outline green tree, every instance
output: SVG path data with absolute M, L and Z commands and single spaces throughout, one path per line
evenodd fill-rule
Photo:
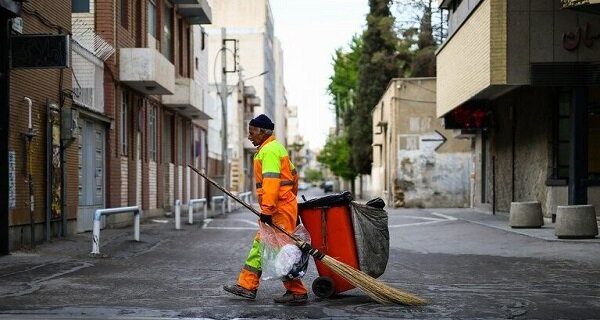
M 399 33 L 402 37 L 399 53 L 408 64 L 405 75 L 412 77 L 435 77 L 436 73 L 436 61 L 435 52 L 438 46 L 445 37 L 445 33 L 444 12 L 439 9 L 434 9 L 434 0 L 396 0 L 397 10 L 398 14 L 402 21 L 397 27 Z M 441 20 L 438 24 L 432 22 L 435 15 L 436 20 Z
M 322 172 L 319 170 L 310 168 L 305 171 L 305 180 L 309 182 L 316 182 L 322 180 Z
M 317 161 L 325 165 L 335 175 L 344 179 L 352 181 L 356 178 L 357 174 L 353 169 L 351 162 L 351 149 L 344 135 L 338 136 L 330 135 L 327 140 L 327 141 L 319 155 L 317 157 Z
M 363 45 L 358 77 L 357 100 L 349 132 L 350 137 L 349 142 L 352 148 L 352 158 L 354 166 L 359 174 L 370 174 L 372 158 L 372 110 L 385 91 L 389 82 L 392 78 L 400 76 L 400 64 L 397 58 L 397 47 L 399 40 L 394 30 L 394 19 L 390 11 L 390 0 L 369 0 L 370 11 L 367 17 L 367 28 L 363 36 Z
M 336 125 L 336 136 L 340 131 L 340 123 L 345 117 L 346 112 L 354 106 L 355 93 L 357 86 L 358 69 L 362 52 L 362 37 L 358 34 L 353 36 L 349 44 L 349 50 L 345 51 L 341 48 L 337 49 L 332 58 L 332 62 L 334 73 L 329 78 L 330 82 L 328 86 L 327 90 L 331 98 L 331 103 L 334 107 L 335 111 Z M 344 123 L 345 127 L 349 123 Z

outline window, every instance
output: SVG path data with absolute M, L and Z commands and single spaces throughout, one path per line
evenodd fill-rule
M 147 18 L 148 20 L 148 28 L 147 32 L 155 38 L 157 37 L 157 20 L 156 5 L 155 0 L 148 0 Z
M 163 23 L 163 29 L 162 27 L 163 36 L 161 40 L 161 52 L 169 61 L 173 62 L 173 7 L 165 1 L 163 8 L 162 16 L 161 16 Z
M 204 51 L 206 46 L 205 45 L 206 37 L 207 35 L 203 28 L 201 30 L 201 51 Z
M 173 124 L 173 116 L 168 114 L 164 116 L 163 127 L 163 134 L 162 138 L 164 143 L 163 150 L 164 163 L 173 163 L 173 130 L 172 132 Z
M 86 13 L 90 12 L 90 1 L 88 0 L 72 0 L 72 12 L 75 13 Z
M 463 0 L 454 0 L 452 3 L 452 11 L 456 11 L 457 9 L 460 5 L 462 1 Z
M 121 107 L 121 120 L 120 129 L 121 155 L 128 156 L 128 134 L 129 106 L 130 94 L 127 92 L 122 92 Z
M 157 127 L 156 118 L 157 120 L 156 113 L 157 111 L 155 106 L 151 105 L 148 112 L 149 113 L 148 118 L 148 134 L 149 138 L 148 142 L 149 148 L 149 156 L 151 161 L 157 161 Z
M 595 186 L 600 185 L 600 93 L 595 90 L 588 89 L 590 96 L 587 101 L 591 101 L 588 107 L 588 137 L 587 141 L 588 145 L 588 170 L 589 180 L 588 185 L 593 185 Z
M 572 96 L 571 90 L 567 89 L 563 89 L 559 92 L 558 107 L 557 105 L 554 135 L 553 154 L 553 170 L 552 175 L 554 179 L 567 179 L 569 175 L 569 160 L 570 138 L 570 112 Z
M 184 55 L 185 45 L 184 41 L 185 37 L 184 34 L 185 30 L 182 19 L 178 19 L 179 29 L 179 37 L 178 41 L 179 41 L 178 45 L 180 49 L 179 51 L 177 67 L 177 71 L 180 76 L 185 76 L 184 69 Z
M 121 10 L 120 13 L 120 21 L 122 26 L 127 29 L 128 28 L 129 18 L 129 0 L 121 0 L 120 3 Z
M 185 125 L 182 120 L 177 120 L 177 137 L 176 141 L 177 147 L 177 162 L 175 163 L 181 164 L 185 164 L 183 156 L 184 158 L 183 147 L 184 139 L 183 132 L 184 134 Z

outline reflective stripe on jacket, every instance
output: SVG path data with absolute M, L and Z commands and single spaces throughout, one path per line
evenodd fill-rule
M 273 214 L 278 211 L 278 204 L 285 204 L 295 199 L 297 191 L 298 179 L 294 165 L 290 161 L 287 151 L 283 145 L 277 141 L 273 135 L 259 146 L 258 151 L 254 157 L 254 169 L 257 188 L 257 194 L 262 213 Z

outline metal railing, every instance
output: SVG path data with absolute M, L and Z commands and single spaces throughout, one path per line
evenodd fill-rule
M 193 219 L 194 205 L 197 204 L 203 204 L 203 209 L 204 219 L 207 219 L 207 199 L 205 198 L 201 198 L 199 199 L 195 199 L 189 200 L 188 205 L 188 222 L 190 225 L 193 224 Z
M 96 210 L 94 214 L 93 235 L 93 245 L 91 255 L 100 255 L 100 224 L 102 216 L 106 216 L 114 214 L 127 213 L 131 212 L 134 216 L 134 241 L 140 241 L 140 218 L 141 212 L 138 206 L 133 206 L 129 207 L 124 207 L 104 209 L 100 209 Z
M 211 199 L 211 206 L 212 210 L 215 210 L 215 206 L 217 202 L 220 202 L 221 204 L 221 213 L 223 214 L 225 213 L 226 201 L 225 197 L 223 196 L 213 196 Z

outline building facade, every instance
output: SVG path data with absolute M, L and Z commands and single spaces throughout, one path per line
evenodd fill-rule
M 552 218 L 558 205 L 593 204 L 597 209 L 600 205 L 600 144 L 600 76 L 600 25 L 599 4 L 595 1 L 534 1 L 481 0 L 477 1 L 440 1 L 440 6 L 449 10 L 449 37 L 437 53 L 437 115 L 444 118 L 446 128 L 454 128 L 475 136 L 474 189 L 473 197 L 475 206 L 508 212 L 511 201 L 540 201 L 546 218 Z
M 49 132 L 50 111 L 58 114 L 63 110 L 71 109 L 70 91 L 71 81 L 69 69 L 68 35 L 71 31 L 71 1 L 58 1 L 51 3 L 18 3 L 11 1 L 2 1 L 0 6 L 1 38 L 0 42 L 2 61 L 0 94 L 2 114 L 2 146 L 2 179 L 2 197 L 7 196 L 6 201 L 2 201 L 1 217 L 2 233 L 2 254 L 24 246 L 33 246 L 39 241 L 60 235 L 65 235 L 72 231 L 76 215 L 77 198 L 71 195 L 77 194 L 77 167 L 64 167 L 65 163 L 77 161 L 75 149 L 62 144 L 60 133 Z M 49 46 L 43 45 L 45 40 L 57 46 L 56 59 L 44 59 L 28 50 L 33 47 L 48 54 Z M 9 48 L 8 41 L 12 43 L 12 65 L 8 65 Z M 53 160 L 54 167 L 48 169 Z M 50 176 L 56 180 L 49 181 Z
M 222 69 L 221 58 L 225 55 L 227 74 L 227 121 L 228 127 L 227 136 L 228 164 L 232 170 L 226 174 L 232 191 L 242 192 L 253 190 L 253 155 L 256 149 L 247 139 L 247 127 L 249 120 L 260 113 L 264 113 L 276 123 L 276 133 L 284 134 L 285 121 L 278 123 L 281 116 L 277 114 L 286 107 L 285 90 L 283 86 L 282 60 L 281 51 L 276 49 L 271 8 L 268 0 L 249 1 L 239 0 L 210 1 L 213 14 L 213 23 L 206 30 L 209 36 L 209 76 L 214 100 L 217 101 L 217 109 L 221 110 L 219 95 Z M 227 41 L 225 50 L 223 50 L 223 31 Z M 280 67 L 277 66 L 276 55 L 280 62 Z M 285 135 L 281 138 L 285 141 Z
M 10 37 L 16 49 L 39 48 L 34 36 L 50 38 L 65 49 L 57 55 L 42 54 L 43 60 L 19 50 L 19 55 L 27 58 L 14 60 L 10 76 L 1 80 L 10 90 L 1 91 L 8 110 L 6 126 L 0 125 L 2 129 L 8 128 L 7 159 L 7 216 L 2 218 L 1 226 L 8 229 L 3 244 L 3 252 L 34 244 L 58 235 L 63 236 L 92 229 L 94 211 L 98 209 L 135 205 L 140 206 L 146 218 L 170 211 L 175 199 L 185 203 L 190 199 L 204 196 L 206 183 L 190 173 L 187 164 L 206 168 L 208 116 L 203 107 L 207 88 L 207 41 L 199 24 L 210 23 L 210 8 L 205 1 L 199 1 L 138 0 L 124 0 L 113 2 L 86 0 L 16 3 L 1 2 L 10 8 L 12 15 L 0 10 L 3 22 L 21 13 L 21 19 L 13 21 L 11 30 L 2 29 L 2 44 Z M 123 225 L 131 222 L 131 218 L 121 215 L 107 217 L 104 225 Z M 2 62 L 6 62 L 7 52 L 1 52 Z M 20 34 L 29 36 L 26 43 L 22 41 Z
M 386 91 L 372 112 L 373 126 L 373 161 L 370 193 L 372 197 L 382 197 L 390 206 L 399 207 L 470 207 L 470 190 L 469 175 L 471 168 L 471 141 L 467 139 L 456 139 L 452 130 L 445 130 L 436 115 L 435 96 L 436 78 L 407 78 L 391 80 Z

